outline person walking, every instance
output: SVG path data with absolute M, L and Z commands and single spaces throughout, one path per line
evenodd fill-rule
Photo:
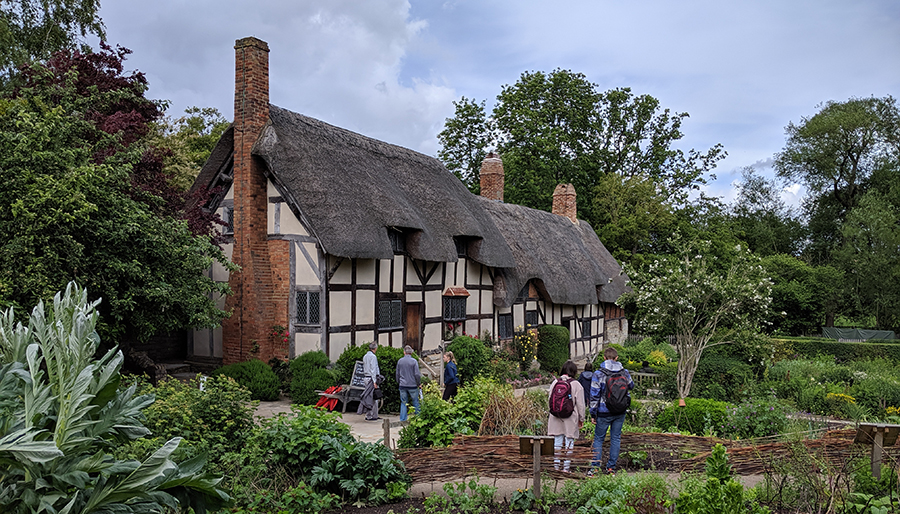
M 560 370 L 560 377 L 551 383 L 549 397 L 551 404 L 551 412 L 549 416 L 547 427 L 547 434 L 554 437 L 554 454 L 559 455 L 564 448 L 567 457 L 563 462 L 562 468 L 563 472 L 569 472 L 570 464 L 575 441 L 583 425 L 585 418 L 585 398 L 582 385 L 573 377 L 578 374 L 577 367 L 573 361 L 567 360 Z M 559 417 L 553 413 L 556 387 L 560 383 L 568 384 L 568 395 L 571 399 L 572 411 L 566 416 Z M 554 457 L 554 469 L 560 469 L 560 459 Z
M 361 396 L 358 409 L 356 414 L 365 414 L 366 421 L 373 421 L 379 419 L 378 414 L 378 405 L 374 398 L 375 390 L 379 388 L 379 381 L 380 371 L 377 360 L 376 353 L 378 345 L 375 341 L 369 344 L 369 351 L 363 356 L 363 368 L 366 384 Z
M 420 411 L 419 396 L 419 390 L 421 386 L 421 373 L 418 362 L 415 358 L 412 357 L 413 351 L 412 346 L 406 345 L 404 348 L 404 356 L 398 360 L 396 368 L 396 379 L 399 386 L 400 396 L 400 421 L 406 421 L 408 416 L 408 402 L 412 402 L 415 414 L 418 415 Z
M 607 474 L 614 474 L 620 450 L 621 433 L 628 404 L 630 403 L 630 391 L 635 385 L 628 371 L 618 360 L 618 353 L 614 348 L 608 347 L 604 352 L 605 360 L 593 374 L 591 389 L 591 415 L 596 424 L 593 445 L 594 458 L 587 476 L 593 476 L 596 468 L 602 464 L 603 443 L 608 430 L 610 434 L 609 456 L 605 468 Z M 611 383 L 615 387 L 607 389 L 607 382 Z M 612 401 L 616 401 L 616 405 L 607 405 Z
M 452 398 L 456 396 L 459 383 L 460 383 L 457 370 L 457 365 L 453 354 L 450 350 L 443 354 L 443 359 L 445 363 L 444 378 L 444 383 L 445 387 L 442 398 L 446 401 L 452 401 Z
M 578 380 L 582 387 L 584 394 L 585 402 L 585 406 L 590 406 L 590 392 L 593 375 L 593 363 L 589 360 L 584 364 L 583 372 L 579 375 Z

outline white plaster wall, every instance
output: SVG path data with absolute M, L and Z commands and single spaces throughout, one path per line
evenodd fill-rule
M 491 314 L 494 310 L 493 303 L 493 296 L 492 291 L 488 290 L 484 290 L 476 293 L 481 295 L 481 306 L 482 310 L 481 314 Z M 473 299 L 473 303 L 477 309 L 478 304 L 477 299 Z
M 356 313 L 358 325 L 369 324 L 375 324 L 375 292 L 372 290 L 357 290 L 357 308 Z M 368 341 L 371 341 L 373 336 L 370 333 Z M 356 338 L 360 338 L 359 334 Z
M 432 350 L 437 348 L 441 341 L 442 335 L 442 323 L 425 324 L 422 348 L 424 350 Z
M 442 317 L 443 313 L 443 308 L 442 291 L 425 291 L 425 318 Z
M 302 333 L 296 333 L 294 336 L 294 353 L 293 357 L 295 357 L 311 351 L 321 351 L 321 338 L 320 334 Z
M 424 293 L 421 291 L 406 291 L 406 303 L 418 303 L 424 301 Z
M 313 268 L 301 249 L 306 251 L 312 259 L 313 263 L 318 263 L 318 252 L 313 243 L 300 243 L 295 250 L 295 284 L 299 285 L 314 286 L 318 286 L 320 282 L 317 268 Z
M 379 266 L 379 292 L 391 292 L 390 285 L 390 271 L 391 265 L 390 261 L 386 260 L 381 260 Z
M 357 262 L 357 284 L 374 285 L 375 281 L 375 259 L 359 259 Z
M 403 291 L 404 275 L 404 271 L 406 268 L 405 262 L 406 262 L 405 256 L 401 255 L 394 255 L 394 263 L 395 269 L 393 285 L 393 291 L 398 292 Z M 411 272 L 413 277 L 415 277 L 415 272 L 410 265 L 409 272 Z M 411 284 L 414 281 L 410 280 Z
M 282 203 L 280 210 L 280 233 L 304 236 L 310 236 L 309 232 L 296 217 L 286 203 Z M 274 211 L 274 204 L 269 204 L 273 206 L 269 208 Z
M 388 346 L 390 346 L 390 337 L 388 333 L 381 333 L 380 332 L 378 341 L 379 345 Z M 398 334 L 400 333 L 399 331 Z
M 331 291 L 329 295 L 329 303 L 330 325 L 334 326 L 351 325 L 351 308 L 352 294 L 348 291 Z
M 343 259 L 340 265 L 334 274 L 330 282 L 334 284 L 350 284 L 352 281 L 352 265 L 350 259 Z M 331 257 L 326 268 L 329 269 L 333 266 L 337 259 L 335 257 Z
M 374 331 L 368 330 L 370 331 L 358 331 L 356 335 L 357 346 L 367 344 L 375 339 L 375 335 Z
M 350 333 L 336 333 L 330 335 L 329 352 L 329 358 L 333 363 L 338 359 L 343 352 L 350 344 Z
M 224 198 L 226 200 L 233 200 L 234 198 L 234 189 L 233 184 L 228 190 Z
M 466 259 L 466 264 L 468 277 L 468 282 L 474 284 L 478 282 L 481 271 L 481 264 L 471 260 Z

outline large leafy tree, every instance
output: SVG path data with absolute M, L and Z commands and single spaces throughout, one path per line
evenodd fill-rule
M 438 153 L 439 159 L 474 193 L 478 194 L 480 190 L 480 166 L 492 142 L 491 120 L 486 117 L 485 110 L 485 101 L 479 103 L 463 96 L 458 102 L 454 102 L 455 112 L 453 117 L 447 119 L 444 129 L 437 136 L 442 146 Z
M 817 333 L 823 325 L 832 326 L 837 309 L 841 305 L 844 275 L 841 270 L 829 265 L 811 265 L 794 255 L 776 254 L 763 257 L 762 264 L 772 281 L 772 330 L 785 334 L 797 336 Z
M 742 172 L 742 179 L 737 185 L 737 197 L 730 207 L 730 213 L 736 235 L 747 244 L 750 250 L 761 256 L 780 254 L 798 255 L 805 241 L 805 228 L 793 209 L 787 206 L 780 196 L 776 182 L 759 175 L 751 168 L 745 168 Z
M 900 133 L 897 128 L 898 110 L 895 99 L 889 96 L 884 98 L 853 98 L 844 102 L 826 102 L 814 116 L 802 118 L 798 125 L 791 123 L 785 128 L 787 139 L 784 149 L 776 155 L 775 168 L 780 177 L 803 184 L 810 193 L 803 205 L 808 214 L 811 237 L 809 252 L 814 260 L 827 262 L 833 249 L 840 245 L 839 227 L 869 187 L 874 173 L 885 166 L 896 169 L 900 157 Z
M 747 330 L 759 331 L 768 317 L 771 300 L 771 282 L 756 256 L 740 246 L 729 248 L 713 246 L 712 241 L 699 239 L 684 240 L 676 236 L 670 243 L 674 251 L 670 254 L 660 256 L 643 270 L 628 270 L 634 290 L 620 298 L 619 303 L 637 308 L 637 326 L 648 332 L 666 336 L 674 335 L 679 358 L 676 378 L 679 397 L 687 397 L 691 390 L 693 379 L 703 353 L 709 347 L 730 342 L 735 335 Z
M 26 324 L 16 323 L 12 309 L 0 313 L 0 457 L 4 465 L 0 478 L 0 511 L 13 513 L 58 512 L 86 514 L 92 512 L 144 513 L 193 510 L 198 513 L 219 509 L 229 498 L 218 485 L 221 479 L 204 474 L 205 454 L 180 463 L 171 458 L 181 439 L 171 439 L 143 462 L 117 460 L 113 454 L 118 445 L 149 435 L 150 431 L 141 424 L 142 409 L 153 403 L 153 397 L 136 395 L 136 386 L 120 387 L 121 351 L 110 350 L 98 356 L 100 340 L 95 330 L 99 316 L 86 291 L 70 282 L 64 294 L 56 294 L 51 304 L 38 303 Z
M 71 49 L 84 44 L 84 38 L 90 34 L 96 35 L 101 39 L 105 38 L 104 26 L 99 16 L 100 0 L 0 0 L 0 84 L 5 84 L 20 65 L 37 60 L 46 59 L 56 52 L 65 49 Z
M 0 100 L 0 222 L 0 304 L 24 306 L 49 297 L 71 280 L 76 279 L 102 298 L 100 330 L 108 340 L 142 340 L 159 331 L 217 325 L 226 314 L 217 308 L 213 298 L 228 289 L 203 275 L 214 260 L 227 265 L 227 259 L 206 233 L 194 235 L 180 216 L 176 201 L 164 196 L 172 189 L 161 173 L 162 165 L 154 150 L 143 145 L 146 124 L 160 114 L 154 103 L 142 99 L 146 84 L 134 76 L 116 85 L 122 55 L 107 50 L 104 57 L 69 52 L 29 69 L 14 96 Z M 106 58 L 118 59 L 118 64 L 108 65 Z

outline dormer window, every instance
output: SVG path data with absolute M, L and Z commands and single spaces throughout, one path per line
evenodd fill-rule
M 400 254 L 405 254 L 406 251 L 405 246 L 405 235 L 400 231 L 396 229 L 390 228 L 388 230 L 388 235 L 391 242 L 392 250 L 395 255 Z
M 459 237 L 455 237 L 454 240 L 458 257 L 467 257 L 467 243 L 465 239 Z

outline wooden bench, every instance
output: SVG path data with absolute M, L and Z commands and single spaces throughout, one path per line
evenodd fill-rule
M 364 367 L 362 360 L 356 360 L 355 365 L 354 372 L 351 378 L 350 384 L 342 385 L 340 391 L 336 393 L 327 393 L 323 391 L 316 391 L 322 397 L 339 400 L 342 404 L 342 413 L 346 413 L 348 403 L 354 401 L 359 401 L 366 384 L 366 378 L 363 371 Z

